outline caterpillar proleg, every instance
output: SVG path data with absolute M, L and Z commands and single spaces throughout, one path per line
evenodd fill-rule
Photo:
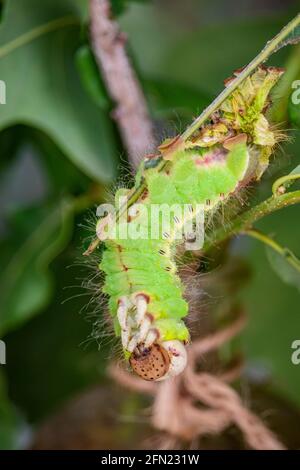
M 145 188 L 125 216 L 110 223 L 112 218 L 100 219 L 96 229 L 98 237 L 106 243 L 99 269 L 105 273 L 103 292 L 109 296 L 108 307 L 113 320 L 115 333 L 121 340 L 125 357 L 135 372 L 146 380 L 161 380 L 178 374 L 184 369 L 187 359 L 185 345 L 189 340 L 189 332 L 184 322 L 188 312 L 188 304 L 184 297 L 184 287 L 178 275 L 175 257 L 178 246 L 183 244 L 187 222 L 191 228 L 201 210 L 205 214 L 214 211 L 241 187 L 253 180 L 258 180 L 266 169 L 278 137 L 271 127 L 267 115 L 270 102 L 270 92 L 284 71 L 277 68 L 260 66 L 239 86 L 192 136 L 170 153 L 174 140 L 165 141 L 154 156 L 148 156 L 142 161 L 137 173 L 133 190 L 120 189 L 116 194 L 116 207 L 119 198 L 135 191 L 142 180 Z M 152 207 L 164 205 L 170 208 L 178 207 L 187 209 L 175 213 L 172 209 L 166 230 L 164 224 L 164 215 L 159 215 L 155 223 L 150 216 Z M 156 235 L 153 237 L 153 225 L 156 224 Z M 168 162 L 162 168 L 161 162 Z

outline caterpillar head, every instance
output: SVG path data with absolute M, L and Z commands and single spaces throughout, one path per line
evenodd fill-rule
M 159 381 L 176 376 L 184 370 L 187 362 L 187 355 L 186 350 L 182 342 L 177 340 L 172 340 L 159 343 L 153 343 L 151 346 L 147 347 L 140 345 L 134 350 L 130 358 L 130 364 L 135 373 L 145 380 L 152 381 Z

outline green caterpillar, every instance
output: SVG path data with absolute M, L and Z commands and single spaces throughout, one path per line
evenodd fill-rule
M 103 292 L 109 296 L 109 310 L 113 320 L 116 335 L 120 336 L 125 356 L 136 373 L 146 380 L 159 380 L 179 374 L 186 365 L 186 353 L 184 345 L 189 341 L 189 332 L 183 320 L 188 313 L 188 305 L 183 296 L 184 288 L 178 276 L 175 258 L 177 248 L 182 242 L 185 222 L 195 220 L 199 206 L 207 212 L 214 210 L 240 187 L 252 180 L 258 180 L 266 169 L 277 139 L 276 134 L 271 128 L 266 115 L 270 102 L 270 91 L 283 73 L 282 69 L 261 66 L 244 81 L 223 103 L 206 124 L 200 127 L 185 143 L 174 146 L 175 139 L 164 142 L 158 149 L 158 154 L 143 159 L 136 176 L 135 187 L 131 190 L 120 189 L 116 195 L 116 206 L 119 196 L 128 197 L 143 183 L 145 188 L 134 205 L 130 207 L 126 218 L 119 219 L 109 226 L 108 218 L 100 219 L 97 225 L 97 234 L 100 239 L 105 239 L 105 248 L 99 268 L 106 274 Z M 159 236 L 152 238 L 153 223 L 150 218 L 151 207 L 158 204 L 187 206 L 189 211 L 171 217 L 168 230 L 163 232 L 163 216 L 157 222 Z M 127 230 L 135 236 L 122 236 Z M 234 78 L 241 72 L 237 71 Z

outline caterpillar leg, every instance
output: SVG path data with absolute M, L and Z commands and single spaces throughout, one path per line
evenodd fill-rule
M 135 301 L 136 309 L 136 315 L 135 319 L 138 326 L 141 325 L 142 322 L 145 318 L 145 316 L 147 312 L 147 305 L 148 303 L 147 298 L 146 296 L 142 294 L 137 294 L 139 295 L 136 295 L 133 301 L 134 303 Z
M 119 323 L 121 327 L 121 339 L 123 348 L 126 349 L 130 340 L 131 327 L 129 321 L 128 314 L 130 307 L 129 299 L 125 296 L 120 298 L 117 312 L 117 316 Z
M 155 343 L 158 338 L 158 333 L 155 329 L 151 329 L 148 334 L 146 338 L 144 344 L 146 348 L 148 348 L 154 343 Z
M 131 354 L 140 343 L 144 343 L 147 336 L 151 327 L 151 323 L 152 323 L 150 318 L 147 314 L 147 310 L 148 300 L 146 296 L 142 294 L 138 294 L 133 297 L 132 301 L 135 307 L 135 313 L 134 320 L 136 327 L 139 327 L 139 329 L 134 335 L 130 341 L 127 349 Z
M 117 317 L 122 331 L 121 336 L 123 348 L 131 353 L 135 349 L 137 345 L 145 340 L 151 326 L 151 322 L 150 318 L 146 316 L 147 312 L 147 297 L 139 294 L 131 298 L 124 296 L 120 298 L 117 313 Z M 138 330 L 133 335 L 131 334 L 133 330 Z

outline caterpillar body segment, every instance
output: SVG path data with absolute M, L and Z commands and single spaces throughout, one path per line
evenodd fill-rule
M 161 380 L 178 374 L 184 369 L 187 358 L 184 345 L 189 341 L 189 333 L 184 321 L 189 307 L 184 297 L 184 287 L 178 275 L 175 257 L 178 245 L 182 244 L 185 224 L 196 219 L 198 209 L 208 212 L 214 210 L 241 186 L 254 179 L 259 179 L 266 168 L 277 139 L 269 124 L 266 113 L 270 103 L 270 92 L 282 73 L 282 69 L 259 67 L 223 104 L 207 124 L 201 127 L 178 151 L 168 152 L 168 141 L 159 147 L 160 154 L 144 160 L 137 172 L 135 188 L 143 178 L 147 188 L 124 217 L 114 223 L 114 237 L 107 237 L 100 268 L 106 274 L 103 292 L 109 296 L 109 310 L 113 319 L 115 334 L 121 338 L 124 354 L 137 374 L 147 380 Z M 171 213 L 167 230 L 164 229 L 164 214 L 152 219 L 153 206 L 168 207 L 187 206 L 188 210 Z M 97 232 L 100 239 L 103 232 L 103 219 L 99 220 Z M 168 160 L 168 166 L 158 172 L 159 163 L 164 159 Z M 126 194 L 126 190 L 122 189 L 115 195 Z

